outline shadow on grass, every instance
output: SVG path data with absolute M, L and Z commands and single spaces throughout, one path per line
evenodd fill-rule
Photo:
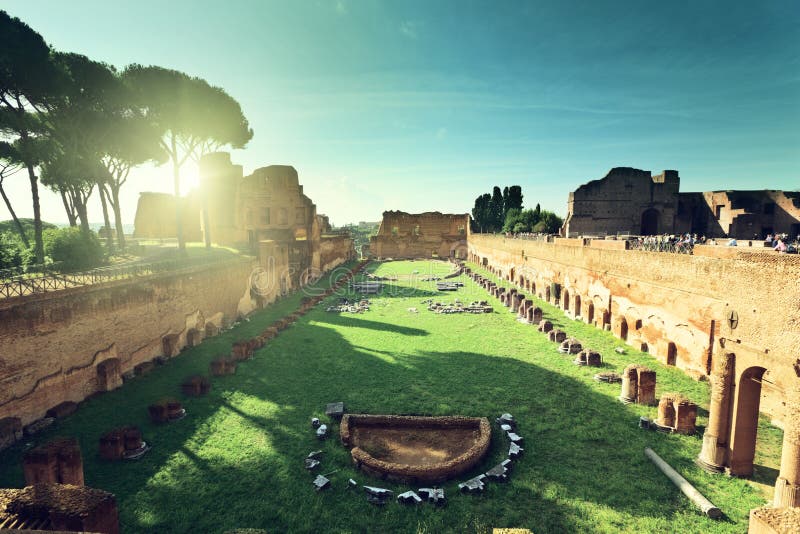
M 408 336 L 425 336 L 430 335 L 428 331 L 421 329 L 403 326 L 377 321 L 373 321 L 350 314 L 341 314 L 330 312 L 324 312 L 324 313 L 316 315 L 314 320 L 317 322 L 347 327 L 364 328 L 385 331 Z
M 146 405 L 154 399 L 175 391 L 184 375 L 206 371 L 210 359 L 230 350 L 230 343 L 260 329 L 293 305 L 291 300 L 259 313 L 239 328 L 191 349 L 156 372 L 88 403 L 76 414 L 36 441 L 45 441 L 57 433 L 81 437 L 87 484 L 117 494 L 123 532 L 217 532 L 238 527 L 266 528 L 271 531 L 329 532 L 488 532 L 493 527 L 526 527 L 538 532 L 571 532 L 593 530 L 653 531 L 673 528 L 679 531 L 715 531 L 719 525 L 684 511 L 691 505 L 642 455 L 648 445 L 689 478 L 693 458 L 697 453 L 691 441 L 638 431 L 636 413 L 582 381 L 505 354 L 434 350 L 399 338 L 394 350 L 374 344 L 369 332 L 349 332 L 346 340 L 338 328 L 357 327 L 416 337 L 430 334 L 425 330 L 327 313 L 322 305 L 240 365 L 235 375 L 214 379 L 212 392 L 206 397 L 184 399 L 188 418 L 173 424 L 155 427 L 146 420 Z M 338 443 L 338 424 L 330 421 L 330 439 L 318 442 L 308 420 L 323 416 L 326 402 L 344 401 L 349 412 L 487 416 L 492 419 L 507 410 L 515 415 L 525 442 L 525 456 L 515 464 L 509 484 L 489 484 L 483 496 L 458 495 L 456 480 L 445 484 L 449 506 L 406 508 L 393 503 L 380 509 L 367 503 L 362 492 L 346 490 L 347 478 L 404 492 L 411 488 L 366 477 L 353 467 L 348 451 Z M 98 461 L 95 450 L 100 433 L 122 424 L 139 424 L 154 449 L 139 462 L 116 465 Z M 331 472 L 332 489 L 315 493 L 302 459 L 313 449 L 324 450 L 321 473 Z M 22 485 L 19 463 L 20 448 L 0 454 L 0 483 Z M 504 458 L 508 444 L 495 425 L 489 457 L 471 475 L 483 471 Z

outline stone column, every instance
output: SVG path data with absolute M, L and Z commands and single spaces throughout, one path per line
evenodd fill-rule
M 699 466 L 711 472 L 722 472 L 727 462 L 727 451 L 730 434 L 729 421 L 735 355 L 730 353 L 724 353 L 718 357 L 717 364 L 710 378 L 711 384 L 711 391 L 708 424 L 704 432 L 702 449 L 696 461 Z
M 800 383 L 800 378 L 796 378 L 793 390 L 787 391 L 787 407 L 784 419 L 784 435 L 780 471 L 776 481 L 773 506 L 778 507 L 800 507 Z
M 622 376 L 620 400 L 630 403 L 636 401 L 638 376 L 638 366 L 634 364 L 631 364 L 624 369 Z

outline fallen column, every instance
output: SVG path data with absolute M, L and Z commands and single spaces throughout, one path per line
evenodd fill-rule
M 650 448 L 645 448 L 644 453 L 696 506 L 700 508 L 703 513 L 710 518 L 717 519 L 722 516 L 722 511 L 707 499 L 683 477 L 661 458 Z

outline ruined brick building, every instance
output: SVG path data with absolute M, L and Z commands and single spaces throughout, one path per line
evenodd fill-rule
M 385 211 L 377 235 L 370 238 L 369 254 L 379 258 L 428 258 L 435 257 L 446 258 L 451 257 L 466 258 L 466 243 L 468 235 L 470 218 L 469 214 L 445 214 L 438 212 L 429 212 L 418 214 L 411 214 L 400 211 Z
M 763 239 L 767 234 L 784 233 L 794 236 L 800 234 L 800 192 L 769 190 L 741 191 L 680 192 L 680 179 L 677 171 L 667 170 L 655 175 L 639 169 L 621 167 L 611 169 L 604 178 L 588 182 L 569 194 L 567 214 L 562 231 L 564 236 L 630 234 L 635 235 L 674 234 L 690 232 L 709 237 L 731 236 L 742 239 Z
M 263 267 L 278 268 L 281 273 L 281 291 L 299 286 L 301 279 L 332 268 L 334 263 L 353 256 L 354 252 L 349 235 L 332 234 L 327 216 L 317 213 L 315 204 L 305 195 L 296 170 L 292 166 L 273 165 L 257 169 L 250 175 L 244 177 L 242 166 L 232 164 L 228 153 L 220 152 L 206 155 L 200 161 L 201 186 L 182 199 L 182 224 L 186 240 L 200 240 L 204 238 L 219 244 L 249 249 L 258 255 Z M 140 195 L 135 222 L 135 237 L 166 238 L 175 236 L 175 199 L 173 195 L 145 192 Z

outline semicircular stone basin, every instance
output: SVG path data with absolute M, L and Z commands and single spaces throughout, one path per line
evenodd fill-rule
M 340 435 L 343 445 L 350 447 L 353 461 L 364 472 L 382 478 L 407 483 L 437 483 L 457 476 L 471 469 L 482 460 L 489 448 L 491 436 L 491 427 L 487 418 L 452 416 L 433 417 L 355 414 L 345 414 L 340 425 Z

